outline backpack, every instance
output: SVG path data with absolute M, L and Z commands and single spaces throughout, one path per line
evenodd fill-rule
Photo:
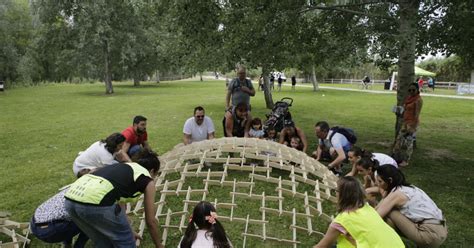
M 339 133 L 343 135 L 352 145 L 356 143 L 357 142 L 357 138 L 355 133 L 353 129 L 335 126 L 330 129 L 331 130 L 333 131 L 329 139 L 331 141 L 333 137 L 336 133 Z
M 245 81 L 245 86 L 249 88 L 252 87 L 250 86 L 251 84 L 250 80 L 246 78 Z M 240 89 L 241 85 L 238 83 L 235 84 L 234 82 L 233 86 L 233 90 L 238 89 Z

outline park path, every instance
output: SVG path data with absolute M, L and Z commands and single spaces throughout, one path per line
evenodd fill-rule
M 324 89 L 339 90 L 348 91 L 363 92 L 377 94 L 396 94 L 396 91 L 392 91 L 384 90 L 385 91 L 377 90 L 365 90 L 359 89 L 343 88 L 339 87 L 323 86 L 319 86 L 319 88 Z M 449 95 L 443 95 L 439 94 L 427 93 L 422 92 L 420 96 L 424 96 L 437 97 L 446 98 L 463 99 L 474 100 L 474 96 L 469 96 Z M 313 86 L 311 85 L 297 85 L 295 86 L 313 88 Z
M 347 91 L 362 92 L 376 94 L 391 94 L 395 95 L 397 91 L 379 90 L 365 90 L 359 89 L 343 88 L 339 87 L 323 86 L 319 86 L 320 89 L 327 89 L 336 90 Z M 439 94 L 427 93 L 421 92 L 421 96 L 435 97 L 446 98 L 457 99 L 461 99 L 474 100 L 474 96 L 470 96 L 448 95 L 443 95 Z M 313 88 L 313 84 L 302 84 L 300 83 L 295 86 L 298 87 Z M 216 80 L 215 77 L 209 76 L 203 76 L 203 78 Z M 291 87 L 291 84 L 285 83 L 284 82 L 283 86 Z M 226 81 L 224 77 L 220 77 L 218 80 Z

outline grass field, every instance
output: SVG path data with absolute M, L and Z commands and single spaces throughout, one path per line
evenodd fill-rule
M 222 137 L 221 121 L 224 112 L 225 87 L 223 82 L 211 81 L 182 81 L 180 82 L 144 83 L 139 87 L 133 87 L 131 82 L 115 83 L 115 95 L 105 96 L 103 84 L 52 84 L 35 87 L 14 89 L 0 92 L 0 211 L 10 211 L 13 219 L 19 221 L 28 221 L 38 205 L 56 192 L 59 187 L 73 182 L 72 163 L 78 152 L 113 132 L 118 132 L 130 125 L 134 116 L 140 114 L 148 118 L 149 143 L 161 154 L 169 150 L 182 140 L 182 126 L 197 105 L 202 105 L 215 123 L 218 137 Z M 409 181 L 426 191 L 442 210 L 448 222 L 449 230 L 448 238 L 443 247 L 471 247 L 474 243 L 473 212 L 474 194 L 473 150 L 474 144 L 474 101 L 467 100 L 425 97 L 421 118 L 421 125 L 417 137 L 417 146 L 411 164 L 404 171 Z M 274 92 L 274 101 L 286 96 L 295 98 L 291 113 L 297 125 L 304 130 L 310 144 L 309 152 L 315 148 L 313 125 L 317 120 L 327 120 L 330 124 L 350 127 L 357 131 L 360 146 L 379 152 L 388 152 L 393 138 L 394 116 L 390 111 L 396 101 L 395 96 L 332 90 L 322 90 L 315 93 L 309 88 L 298 88 L 293 92 L 284 87 L 282 92 Z M 269 111 L 264 108 L 263 93 L 259 92 L 252 100 L 252 115 L 262 118 Z M 52 247 L 34 239 L 31 247 Z

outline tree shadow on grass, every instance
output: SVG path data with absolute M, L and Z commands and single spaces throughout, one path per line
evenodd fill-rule
M 112 94 L 107 94 L 103 91 L 81 91 L 79 92 L 72 92 L 69 94 L 73 95 L 77 95 L 91 97 L 125 97 L 150 95 L 154 95 L 158 94 L 154 91 L 116 91 Z
M 133 84 L 122 84 L 114 85 L 114 88 L 133 89 L 138 89 L 155 88 L 165 88 L 169 87 L 169 85 L 161 83 L 157 83 L 151 84 L 152 83 L 148 83 L 146 84 L 142 84 L 138 86 L 134 86 Z

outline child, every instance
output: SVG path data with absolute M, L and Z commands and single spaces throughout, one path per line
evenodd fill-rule
M 301 151 L 303 150 L 303 145 L 300 138 L 296 136 L 293 136 L 290 141 L 290 147 L 294 148 L 295 149 Z
M 266 135 L 265 139 L 271 141 L 278 142 L 277 133 L 275 129 L 273 128 L 275 127 L 268 127 L 266 131 Z
M 249 135 L 250 137 L 259 138 L 263 138 L 264 134 L 264 132 L 262 128 L 262 122 L 260 118 L 254 118 L 251 123 L 251 127 L 249 131 Z
M 197 247 L 215 247 L 220 248 L 233 247 L 227 237 L 224 229 L 219 220 L 214 207 L 210 202 L 201 201 L 195 207 L 184 235 L 178 247 L 184 248 Z
M 336 193 L 337 197 L 337 208 L 339 213 L 330 225 L 324 237 L 314 248 L 331 247 L 337 239 L 337 247 L 390 247 L 394 248 L 401 247 L 406 247 L 396 232 L 387 224 L 384 221 L 376 211 L 366 203 L 364 198 L 365 194 L 359 181 L 353 177 L 347 176 L 341 178 L 338 182 Z

